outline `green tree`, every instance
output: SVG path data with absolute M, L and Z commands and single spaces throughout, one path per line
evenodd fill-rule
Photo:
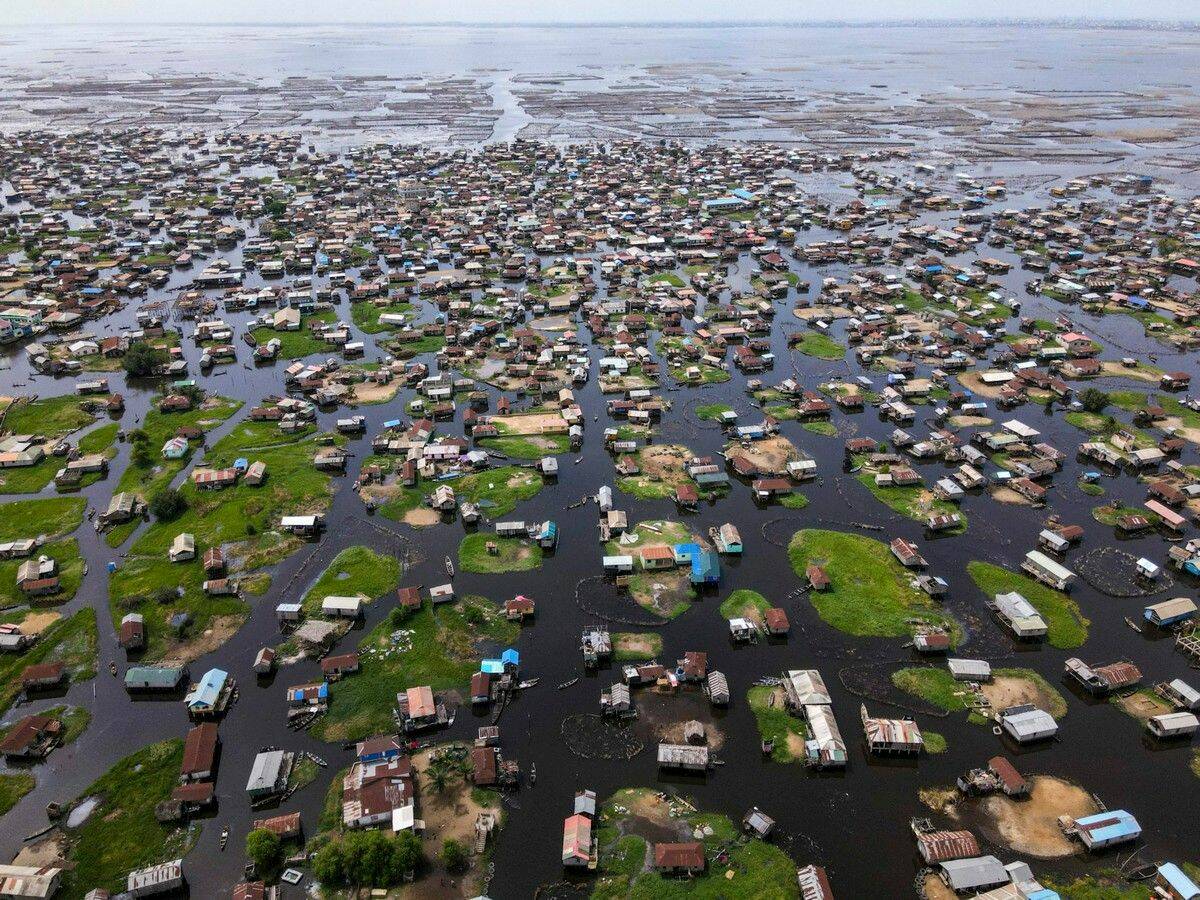
M 1079 400 L 1085 411 L 1095 414 L 1101 413 L 1109 404 L 1111 399 L 1109 395 L 1105 392 L 1096 388 L 1089 387 L 1082 392 L 1079 396 Z
M 248 833 L 246 840 L 246 855 L 254 863 L 257 873 L 261 876 L 274 873 L 282 859 L 282 846 L 280 837 L 276 833 L 264 828 L 258 828 Z
M 347 883 L 344 851 L 342 841 L 334 840 L 319 849 L 315 855 L 312 862 L 314 877 L 323 885 L 327 887 L 334 887 L 341 886 Z
M 164 350 L 156 348 L 145 342 L 138 341 L 130 345 L 122 361 L 123 366 L 127 374 L 132 377 L 148 377 L 154 375 L 160 366 L 165 364 L 169 359 L 169 354 Z
M 468 855 L 465 848 L 459 841 L 448 838 L 443 843 L 441 854 L 442 863 L 449 872 L 460 872 L 465 870 L 469 863 Z
M 173 488 L 167 487 L 158 491 L 151 496 L 149 503 L 150 510 L 159 521 L 170 521 L 179 517 L 188 507 L 187 500 L 181 492 Z

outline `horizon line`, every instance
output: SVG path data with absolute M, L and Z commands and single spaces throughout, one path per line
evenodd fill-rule
M 111 21 L 103 20 L 20 22 L 0 24 L 0 28 L 131 27 L 256 27 L 267 26 L 285 28 L 321 27 L 415 27 L 509 28 L 514 27 L 582 28 L 663 27 L 706 28 L 733 27 L 817 28 L 838 27 L 911 27 L 957 25 L 999 25 L 1045 27 L 1099 27 L 1200 26 L 1200 15 L 1190 18 L 1153 18 L 1054 16 L 989 17 L 953 16 L 908 19 L 800 20 L 775 21 L 760 19 L 720 19 L 688 20 L 668 19 L 600 21 L 594 20 L 559 21 L 547 20 L 472 21 L 450 20 L 409 21 L 397 20 L 348 21 L 328 20 L 298 21 L 251 20 L 233 21 L 205 21 L 183 20 L 161 21 Z

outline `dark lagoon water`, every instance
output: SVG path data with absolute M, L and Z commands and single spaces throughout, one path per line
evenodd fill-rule
M 835 147 L 899 139 L 931 152 L 974 156 L 963 168 L 1029 178 L 1029 196 L 1015 192 L 1008 205 L 1043 202 L 1048 185 L 1093 170 L 1127 167 L 1153 171 L 1181 192 L 1190 189 L 1195 121 L 1189 114 L 1200 35 L 1178 32 L 1023 30 L 1008 28 L 851 29 L 241 28 L 10 31 L 2 35 L 0 122 L 5 128 L 158 125 L 209 128 L 298 128 L 337 145 L 379 139 L 463 143 L 528 135 L 562 140 L 612 134 L 614 113 L 595 96 L 568 107 L 565 94 L 653 91 L 667 113 L 624 115 L 622 128 L 649 139 L 659 130 L 716 122 L 722 139 L 775 139 Z M 540 570 L 500 575 L 459 574 L 455 589 L 500 600 L 522 592 L 538 600 L 537 622 L 518 639 L 524 670 L 542 683 L 510 706 L 500 720 L 505 755 L 538 767 L 538 785 L 513 796 L 496 848 L 492 898 L 531 897 L 539 886 L 560 881 L 561 823 L 577 788 L 607 794 L 627 784 L 672 787 L 735 819 L 756 804 L 779 821 L 780 841 L 799 864 L 825 864 L 839 897 L 907 897 L 919 866 L 908 819 L 926 813 L 916 794 L 1006 751 L 1023 771 L 1076 779 L 1113 807 L 1129 807 L 1143 824 L 1149 859 L 1197 859 L 1199 781 L 1188 773 L 1188 747 L 1151 751 L 1137 722 L 1071 693 L 1058 742 L 1024 754 L 958 716 L 916 715 L 920 723 L 947 736 L 951 752 L 907 764 L 866 758 L 852 685 L 911 661 L 897 640 L 849 639 L 821 622 L 799 588 L 783 546 L 796 528 L 877 526 L 871 536 L 912 538 L 951 589 L 946 608 L 968 626 L 964 654 L 1033 668 L 1059 687 L 1066 652 L 1047 647 L 1017 652 L 991 621 L 964 567 L 972 559 L 1016 567 L 1048 511 L 1000 505 L 983 494 L 964 499 L 971 526 L 963 536 L 926 541 L 919 524 L 891 514 L 842 468 L 842 439 L 856 434 L 885 439 L 893 428 L 870 413 L 835 417 L 840 437 L 828 439 L 785 421 L 781 432 L 817 460 L 822 477 L 802 489 L 812 502 L 804 511 L 756 507 L 743 487 L 687 519 L 697 533 L 732 520 L 745 540 L 745 557 L 727 563 L 720 590 L 662 629 L 665 661 L 699 649 L 728 677 L 736 702 L 716 722 L 725 735 L 724 765 L 702 778 L 663 778 L 650 748 L 628 762 L 584 760 L 569 752 L 559 734 L 566 716 L 598 710 L 598 695 L 618 674 L 605 669 L 560 692 L 554 686 L 583 674 L 578 634 L 604 611 L 635 617 L 637 608 L 587 594 L 586 610 L 577 603 L 577 583 L 600 572 L 595 506 L 567 507 L 615 477 L 593 421 L 578 466 L 565 457 L 557 484 L 518 508 L 516 516 L 558 521 L 561 545 Z M 417 531 L 366 515 L 349 478 L 338 479 L 327 536 L 281 564 L 243 629 L 225 646 L 192 664 L 193 673 L 219 665 L 242 685 L 240 700 L 223 721 L 217 812 L 186 862 L 193 897 L 218 897 L 240 878 L 243 840 L 252 817 L 243 788 L 256 750 L 269 745 L 316 752 L 331 763 L 323 777 L 284 804 L 314 830 L 329 779 L 352 754 L 284 728 L 283 687 L 320 677 L 315 662 L 286 669 L 270 686 L 257 686 L 250 667 L 258 647 L 279 642 L 273 606 L 304 591 L 341 549 L 360 543 L 414 560 L 404 583 L 437 584 L 464 531 L 460 524 Z M 118 759 L 154 740 L 183 735 L 189 724 L 180 702 L 131 702 L 118 680 L 105 672 L 69 689 L 66 701 L 92 710 L 92 728 L 38 769 L 38 787 L 0 822 L 0 852 L 15 853 L 25 835 L 45 827 L 45 803 L 73 799 Z M 823 672 L 852 758 L 846 772 L 823 775 L 763 761 L 745 690 L 761 676 L 810 666 Z M 1133 659 L 1151 682 L 1188 675 L 1169 640 L 1149 640 L 1123 626 L 1147 601 L 1106 597 L 1080 581 L 1073 595 L 1092 622 L 1086 660 Z M 655 439 L 715 455 L 724 438 L 689 412 L 696 403 L 724 402 L 749 413 L 742 375 L 723 385 L 668 392 L 674 408 Z M 753 588 L 787 611 L 794 630 L 786 642 L 734 647 L 716 606 L 736 588 Z M 101 623 L 101 668 L 118 655 L 108 613 L 105 562 L 118 556 L 85 527 L 77 534 L 91 570 L 64 614 L 92 605 Z M 1158 354 L 1158 366 L 1198 372 L 1193 358 L 1147 342 L 1130 318 L 1095 319 L 1072 309 L 1076 325 L 1108 342 L 1107 356 Z M 851 362 L 824 362 L 785 350 L 793 295 L 771 326 L 779 360 L 767 383 L 793 374 L 813 387 L 830 375 L 882 377 Z M 1071 459 L 1053 482 L 1049 510 L 1085 527 L 1085 550 L 1113 543 L 1112 530 L 1091 520 L 1091 502 L 1073 487 L 1084 467 Z M 250 405 L 280 390 L 282 365 L 251 370 L 238 365 L 216 370 L 204 386 Z M 385 110 L 407 83 L 429 93 L 445 120 L 425 126 L 355 122 Z M 9 350 L 0 393 L 69 393 L 74 379 L 48 380 L 30 371 L 20 350 Z M 1082 433 L 1030 405 L 1016 413 L 1064 450 L 1079 444 Z M 411 390 L 385 405 L 363 407 L 368 437 L 350 442 L 356 456 L 369 455 L 369 437 L 402 412 Z M 677 515 L 671 501 L 642 501 L 617 493 L 630 522 Z M 1042 109 L 1039 138 L 1026 120 L 1002 135 L 994 117 L 1025 102 Z M 110 378 L 127 399 L 126 428 L 143 416 L 156 391 Z M 1023 314 L 1053 318 L 1063 309 L 1050 300 L 1024 298 L 1019 267 L 1002 281 L 1027 303 Z M 1126 478 L 1105 481 L 1109 499 L 1140 502 L 1144 487 Z M 1120 543 L 1127 553 L 1163 559 L 1163 540 L 1153 535 Z M 446 738 L 471 738 L 486 721 L 464 709 Z M 118 479 L 117 473 L 83 491 L 91 505 L 103 510 Z M 386 614 L 389 604 L 377 604 L 341 645 L 348 649 Z M 586 412 L 603 414 L 604 400 L 594 380 L 575 392 Z M 1075 858 L 1035 865 L 1035 871 L 1082 873 L 1095 861 Z M 772 114 L 733 120 L 720 118 L 730 97 Z M 113 334 L 134 317 L 134 305 L 94 325 L 99 334 Z M 814 285 L 847 269 L 792 267 Z M 912 125 L 886 121 L 891 107 L 918 107 Z M 465 98 L 446 99 L 445 79 L 471 81 Z M 980 123 L 928 122 L 950 107 Z M 753 262 L 739 259 L 732 286 L 746 288 Z M 1068 154 L 1065 159 L 1021 157 L 1016 137 L 1037 152 Z M 978 152 L 985 131 L 1007 152 L 989 157 Z M 1109 116 L 1169 110 L 1149 124 Z M 1150 127 L 1171 133 L 1151 145 L 1133 135 Z M 814 192 L 838 196 L 837 178 L 809 185 Z M 56 698 L 20 707 L 9 718 L 65 701 Z M 169 295 L 191 276 L 177 273 L 157 297 Z M 931 407 L 918 407 L 917 435 L 930 424 Z M 228 852 L 217 850 L 223 823 L 233 828 Z M 369 360 L 381 357 L 375 337 L 363 334 Z M 364 109 L 350 116 L 334 95 L 348 97 Z M 943 473 L 937 462 L 920 466 L 927 482 Z M 197 371 L 198 349 L 185 339 L 184 354 Z M 1156 599 L 1195 590 L 1189 583 L 1164 590 Z M 121 443 L 114 474 L 124 467 L 130 447 Z M 131 86 L 157 81 L 148 99 Z M 872 698 L 871 711 L 903 710 Z M 231 422 L 207 436 L 210 445 L 233 426 Z M 241 325 L 250 314 L 230 313 L 223 318 Z M 814 228 L 808 241 L 836 236 Z M 1065 126 L 1088 133 L 1068 140 Z M 992 847 L 1007 862 L 1018 855 Z

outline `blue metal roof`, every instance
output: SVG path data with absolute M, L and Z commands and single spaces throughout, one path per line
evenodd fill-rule
M 502 661 L 498 659 L 488 659 L 482 661 L 480 671 L 487 674 L 503 674 L 504 669 L 504 665 Z
M 206 672 L 199 683 L 189 692 L 185 702 L 189 708 L 210 708 L 215 706 L 228 678 L 228 673 L 223 670 L 214 668 Z
M 1075 820 L 1077 827 L 1088 828 L 1090 835 L 1093 844 L 1101 844 L 1124 838 L 1133 838 L 1141 833 L 1141 828 L 1135 817 L 1125 810 L 1113 810 L 1099 813 Z M 1101 825 L 1101 827 L 1089 828 L 1095 825 Z
M 1174 891 L 1179 897 L 1188 898 L 1200 895 L 1200 887 L 1174 863 L 1165 863 L 1158 867 L 1158 874 Z
M 520 659 L 518 651 L 512 648 L 504 650 L 501 655 L 501 659 L 504 664 L 507 665 L 519 666 Z

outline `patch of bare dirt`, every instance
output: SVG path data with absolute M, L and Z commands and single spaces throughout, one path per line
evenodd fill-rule
M 568 424 L 558 412 L 539 412 L 537 413 L 526 413 L 498 416 L 493 419 L 501 435 L 534 435 L 550 433 L 565 433 L 568 429 Z
M 1011 488 L 998 486 L 994 486 L 989 489 L 990 496 L 998 502 L 1012 505 L 1023 506 L 1034 506 L 1034 503 L 1024 496 Z
M 1009 676 L 995 676 L 992 681 L 981 685 L 980 689 L 993 708 L 998 710 L 1017 705 L 1032 704 L 1037 706 L 1041 709 L 1048 710 L 1057 704 L 1054 698 L 1047 696 L 1037 683 L 1024 678 Z
M 1060 779 L 1048 776 L 1036 776 L 1030 779 L 1031 793 L 1027 800 L 1015 801 L 1002 794 L 994 794 L 980 801 L 979 808 L 984 817 L 983 829 L 989 837 L 1017 852 L 1044 859 L 1065 857 L 1077 852 L 1078 847 L 1063 835 L 1056 822 L 1059 816 L 1084 817 L 1098 812 L 1099 808 L 1089 793 L 1083 788 Z
M 29 636 L 36 636 L 60 619 L 61 615 L 56 612 L 40 612 L 30 611 L 18 625 L 22 633 Z
M 354 402 L 361 403 L 381 403 L 393 399 L 397 394 L 400 386 L 398 381 L 384 384 L 373 381 L 365 381 L 353 385 L 353 392 Z
M 728 452 L 743 457 L 762 473 L 771 474 L 785 474 L 787 470 L 787 463 L 800 457 L 799 451 L 786 437 L 774 436 L 763 440 L 746 442 L 731 446 Z
M 405 523 L 415 527 L 426 527 L 439 524 L 440 520 L 440 513 L 435 510 L 422 506 L 410 510 L 402 517 Z
M 245 615 L 227 615 L 215 617 L 211 621 L 209 627 L 197 636 L 186 641 L 173 645 L 167 653 L 167 659 L 174 663 L 186 663 L 191 662 L 219 648 L 234 635 L 245 621 Z M 165 659 L 163 664 L 169 664 Z

